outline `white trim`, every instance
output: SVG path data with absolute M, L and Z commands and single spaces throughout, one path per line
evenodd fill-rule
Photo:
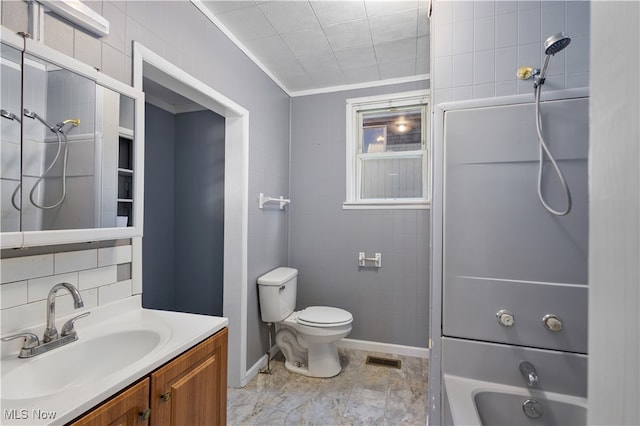
M 364 351 L 384 353 L 389 354 L 429 359 L 429 349 L 425 348 L 393 344 L 343 338 L 336 343 L 339 348 L 360 350 Z
M 411 76 L 381 80 L 378 80 L 366 82 L 341 85 L 315 89 L 303 90 L 289 93 L 291 97 L 296 97 L 344 91 L 392 85 L 397 84 L 401 84 L 420 81 L 430 81 L 430 74 L 421 74 L 419 75 Z
M 247 308 L 248 290 L 247 286 L 248 228 L 248 176 L 249 154 L 249 111 L 139 43 L 133 42 L 134 87 L 143 88 L 143 75 L 213 111 L 225 118 L 225 201 L 224 242 L 223 313 L 229 320 L 228 386 L 233 387 L 240 387 L 247 377 Z
M 264 354 L 261 358 L 258 359 L 254 365 L 247 370 L 245 378 L 244 377 L 239 387 L 245 387 L 260 371 L 262 369 L 267 365 L 267 361 L 268 355 Z
M 245 386 L 258 374 L 259 374 L 262 369 L 267 367 L 268 363 L 268 354 L 264 354 L 261 358 L 257 360 L 252 367 L 248 369 L 246 375 L 241 384 L 241 388 Z M 271 358 L 272 360 L 280 350 L 279 346 L 277 344 L 273 344 L 271 351 Z
M 192 4 L 202 12 L 214 25 L 252 61 L 275 83 L 289 96 L 291 97 L 291 93 L 281 81 L 277 79 L 266 66 L 259 61 L 247 47 L 239 41 L 231 31 L 203 4 L 201 0 L 191 0 Z
M 400 202 L 388 201 L 390 202 L 344 202 L 342 206 L 343 210 L 368 210 L 399 209 L 411 209 L 422 210 L 431 208 L 431 203 L 422 201 L 416 202 L 408 202 L 404 201 Z
M 430 80 L 430 73 L 397 78 L 342 85 L 320 88 L 296 91 L 291 91 L 241 42 L 235 36 L 200 0 L 190 0 L 214 25 L 252 61 L 277 85 L 290 97 L 297 97 L 328 93 L 383 86 Z
M 364 209 L 395 208 L 386 206 L 396 205 L 403 209 L 423 209 L 428 207 L 431 195 L 429 179 L 431 163 L 430 122 L 430 110 L 431 98 L 429 89 L 420 90 L 346 99 L 346 132 L 345 136 L 346 154 L 346 199 L 343 205 L 343 209 L 360 208 Z M 424 199 L 374 200 L 366 199 L 360 201 L 358 193 L 360 184 L 359 155 L 359 132 L 362 124 L 359 118 L 359 112 L 364 109 L 413 106 L 418 104 L 422 105 L 423 134 L 424 140 L 422 154 L 423 163 L 422 184 L 426 194 Z

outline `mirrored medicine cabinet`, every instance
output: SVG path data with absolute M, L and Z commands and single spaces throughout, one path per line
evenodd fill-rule
M 2 27 L 0 66 L 1 89 L 0 94 L 0 195 L 1 199 L 0 242 L 2 248 L 71 243 L 142 236 L 143 164 L 143 127 L 144 101 L 142 93 L 78 61 L 30 39 L 9 33 Z

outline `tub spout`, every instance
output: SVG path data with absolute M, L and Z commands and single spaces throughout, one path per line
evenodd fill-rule
M 537 388 L 539 385 L 539 380 L 537 372 L 534 365 L 527 361 L 522 361 L 519 366 L 520 371 L 524 377 L 529 387 Z

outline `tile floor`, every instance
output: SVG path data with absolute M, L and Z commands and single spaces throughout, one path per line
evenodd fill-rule
M 345 349 L 339 349 L 343 370 L 338 376 L 328 379 L 312 378 L 288 372 L 284 367 L 284 357 L 279 352 L 271 362 L 272 375 L 258 374 L 242 389 L 228 389 L 227 425 L 426 425 L 428 360 L 424 359 Z M 401 359 L 402 363 L 401 369 L 365 364 L 367 355 Z

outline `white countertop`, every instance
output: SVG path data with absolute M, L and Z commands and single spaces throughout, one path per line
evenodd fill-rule
M 155 348 L 137 360 L 122 366 L 116 371 L 100 374 L 85 383 L 77 384 L 70 383 L 54 393 L 43 394 L 34 386 L 33 398 L 29 389 L 7 389 L 8 384 L 2 381 L 0 398 L 0 425 L 28 425 L 65 424 L 156 369 L 196 344 L 219 331 L 228 325 L 228 318 L 142 309 L 139 295 L 122 301 L 91 309 L 91 315 L 76 322 L 76 329 L 79 337 L 78 341 L 29 359 L 17 359 L 18 352 L 3 354 L 1 367 L 2 377 L 38 358 L 45 357 L 57 351 L 71 350 L 84 339 L 86 343 L 114 333 L 132 330 L 151 330 L 161 337 Z M 115 347 L 105 350 L 104 355 L 92 357 L 97 359 L 79 359 L 78 369 L 88 371 L 93 369 L 100 370 L 100 363 L 108 363 L 122 351 L 127 351 L 127 347 Z M 62 371 L 54 374 L 73 374 L 77 371 Z M 73 317 L 73 315 L 55 321 L 60 326 L 65 319 Z M 14 399 L 5 398 L 12 395 Z M 75 314 L 83 312 L 79 309 Z M 21 395 L 18 400 L 15 395 Z M 110 355 L 110 350 L 115 351 Z

